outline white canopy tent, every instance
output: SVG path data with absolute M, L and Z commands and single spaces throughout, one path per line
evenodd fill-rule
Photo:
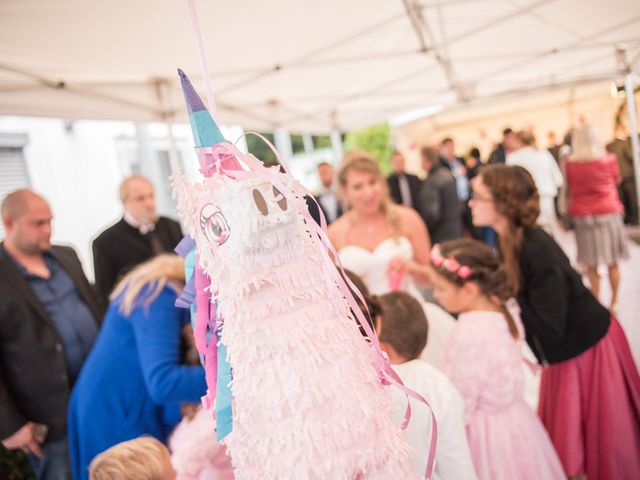
M 522 118 L 552 128 L 534 112 L 543 105 L 560 104 L 602 94 L 602 86 L 640 67 L 640 2 L 636 0 L 360 0 L 312 2 L 308 0 L 196 0 L 221 124 L 259 131 L 282 129 L 303 133 L 333 133 L 388 120 L 416 110 L 438 112 L 425 121 L 403 126 L 422 141 L 452 133 L 460 140 L 472 124 L 474 141 L 480 127 L 487 132 L 486 143 L 499 131 L 504 114 L 518 110 Z M 130 172 L 129 149 L 137 145 L 137 155 L 152 171 L 140 170 L 166 190 L 166 175 L 150 151 L 167 149 L 166 128 L 147 132 L 126 122 L 63 122 L 51 119 L 16 119 L 13 115 L 79 119 L 174 122 L 187 123 L 176 68 L 184 69 L 204 96 L 196 43 L 186 0 L 0 0 L 0 144 L 6 136 L 21 138 L 30 186 L 47 197 L 56 211 L 55 241 L 75 245 L 88 267 L 90 238 L 120 213 L 116 185 Z M 189 127 L 175 128 L 178 149 L 185 159 L 192 152 Z M 620 50 L 626 50 L 626 65 L 620 64 Z M 151 145 L 158 135 L 164 146 Z
M 621 74 L 615 49 L 625 48 L 630 69 L 640 66 L 640 3 L 636 0 L 406 0 L 246 1 L 198 0 L 197 5 L 221 123 L 268 131 L 280 127 L 295 131 L 326 132 L 331 129 L 345 130 L 381 121 L 408 111 L 436 106 L 438 110 L 485 104 L 491 100 L 537 89 L 554 89 L 613 80 Z M 0 4 L 0 114 L 145 121 L 158 120 L 187 120 L 175 68 L 182 67 L 203 92 L 196 46 L 186 0 L 3 0 Z

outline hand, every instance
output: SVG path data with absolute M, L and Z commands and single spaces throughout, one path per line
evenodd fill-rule
M 408 260 L 403 257 L 399 256 L 395 257 L 389 262 L 388 269 L 396 271 L 404 275 L 404 274 L 409 275 L 413 277 L 417 275 L 420 276 L 427 275 L 426 268 L 413 260 Z
M 415 282 L 421 285 L 430 285 L 431 283 L 430 272 L 431 274 L 431 269 L 430 265 L 423 265 L 416 262 L 412 260 L 406 262 L 406 274 L 412 277 Z
M 181 413 L 183 417 L 187 419 L 187 421 L 191 421 L 196 415 L 200 409 L 201 408 L 200 404 L 195 404 L 187 403 L 181 405 Z
M 410 270 L 410 264 L 413 263 L 411 260 L 408 260 L 401 256 L 397 256 L 390 260 L 388 266 L 388 270 L 396 271 L 403 274 Z
M 41 449 L 40 446 L 43 440 L 39 435 L 37 431 L 36 426 L 33 422 L 28 422 L 12 435 L 2 441 L 3 446 L 8 449 L 20 449 L 27 453 L 31 453 L 35 455 L 39 458 L 43 458 L 44 454 Z

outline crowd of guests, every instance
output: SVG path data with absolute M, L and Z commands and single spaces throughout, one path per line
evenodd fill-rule
M 619 278 L 618 262 L 628 253 L 622 221 L 637 222 L 637 214 L 620 203 L 617 187 L 626 192 L 621 164 L 627 140 L 613 141 L 607 154 L 595 131 L 585 123 L 572 131 L 566 147 L 539 149 L 531 132 L 504 130 L 502 140 L 484 165 L 476 148 L 465 161 L 456 154 L 452 138 L 419 150 L 425 180 L 406 172 L 404 155 L 395 151 L 392 160 L 394 173 L 385 179 L 376 160 L 364 151 L 347 151 L 336 174 L 328 162 L 317 166 L 323 189 L 308 204 L 323 212 L 339 263 L 348 269 L 363 296 L 371 323 L 392 365 L 405 384 L 429 400 L 438 422 L 439 438 L 433 479 L 567 479 L 640 479 L 640 380 L 625 336 L 615 316 Z M 183 260 L 170 253 L 183 236 L 178 223 L 156 214 L 153 189 L 149 180 L 135 174 L 121 184 L 123 217 L 93 240 L 95 287 L 88 282 L 73 249 L 50 244 L 52 212 L 45 199 L 30 190 L 17 190 L 3 199 L 1 213 L 7 235 L 0 246 L 0 438 L 6 448 L 23 450 L 39 479 L 105 479 L 124 478 L 175 479 L 234 478 L 227 456 L 215 442 L 215 424 L 208 413 L 194 406 L 206 390 L 204 370 L 190 355 L 188 312 L 174 306 L 185 285 Z M 566 194 L 578 245 L 578 261 L 587 271 L 589 289 L 556 241 L 558 196 Z M 405 433 L 413 448 L 416 474 L 423 475 L 432 420 L 425 407 L 412 401 L 414 416 Z M 537 416 L 527 403 L 523 392 L 525 355 L 528 350 L 542 368 Z M 613 294 L 610 310 L 598 301 L 600 265 L 607 265 Z M 403 419 L 406 397 L 394 393 L 399 423 Z
M 483 163 L 478 148 L 471 148 L 465 160 L 455 153 L 455 142 L 447 137 L 439 144 L 420 148 L 420 166 L 426 178 L 407 172 L 404 155 L 395 149 L 391 158 L 392 173 L 387 177 L 387 188 L 392 202 L 412 208 L 420 215 L 433 243 L 469 236 L 493 246 L 497 246 L 494 229 L 473 225 L 469 203 L 472 192 L 470 185 L 483 164 L 520 165 L 532 175 L 539 195 L 540 213 L 536 223 L 557 239 L 567 227 L 575 231 L 579 265 L 589 279 L 589 287 L 597 298 L 600 293 L 599 267 L 606 266 L 612 295 L 609 307 L 616 311 L 620 279 L 618 261 L 629 256 L 623 224 L 638 225 L 638 209 L 630 139 L 622 125 L 617 125 L 615 139 L 605 146 L 597 131 L 583 121 L 567 134 L 562 144 L 558 144 L 554 133 L 549 131 L 547 148 L 540 148 L 531 130 L 514 131 L 506 127 L 501 141 Z M 344 193 L 339 197 L 339 183 L 334 181 L 333 166 L 324 162 L 317 168 L 323 187 L 316 197 L 329 224 L 335 221 L 350 204 Z
M 586 473 L 591 478 L 633 478 L 638 470 L 638 408 L 639 379 L 626 341 L 617 321 L 586 287 L 560 247 L 546 231 L 537 225 L 541 204 L 534 176 L 521 166 L 492 165 L 480 169 L 473 183 L 473 196 L 469 202 L 475 227 L 492 227 L 498 234 L 503 273 L 504 280 L 491 284 L 495 290 L 486 294 L 495 307 L 483 306 L 480 311 L 496 311 L 509 318 L 494 305 L 505 295 L 498 287 L 502 285 L 520 304 L 525 339 L 540 364 L 544 366 L 540 391 L 539 413 L 568 477 Z M 434 252 L 425 259 L 421 245 L 430 240 L 411 218 L 409 208 L 386 201 L 381 173 L 367 154 L 351 152 L 343 161 L 338 176 L 344 200 L 350 205 L 347 213 L 330 226 L 329 233 L 344 266 L 358 273 L 373 292 L 389 291 L 394 280 L 388 265 L 409 274 L 400 289 L 413 293 L 413 280 L 421 281 L 430 276 L 439 303 L 452 312 L 465 312 L 463 287 L 473 275 L 474 263 L 462 259 L 481 249 L 480 244 L 468 246 L 459 253 L 436 255 L 437 262 L 460 277 L 449 304 L 441 290 L 446 290 L 429 271 L 434 265 Z M 477 474 L 482 478 L 529 478 L 522 464 L 518 470 L 507 461 L 500 463 L 505 452 L 494 451 L 475 463 Z M 505 351 L 488 342 L 474 345 L 494 368 L 481 372 L 482 360 L 472 356 L 465 371 L 477 381 L 494 380 L 506 359 L 500 357 Z M 632 445 L 622 456 L 630 462 L 616 472 L 607 455 L 595 452 L 606 444 L 626 449 L 623 445 Z M 487 383 L 477 390 L 487 392 L 489 399 L 500 398 L 510 407 L 509 380 L 495 384 Z M 439 360 L 446 370 L 448 354 L 462 336 L 460 318 L 453 333 L 446 334 L 445 357 Z M 550 472 L 557 472 L 553 451 L 541 446 L 539 463 L 545 458 Z M 505 444 L 515 445 L 523 430 L 515 427 L 505 429 Z M 615 428 L 602 428 L 606 421 L 600 415 L 620 415 Z M 434 322 L 423 305 L 433 333 L 442 334 L 444 322 Z M 486 399 L 473 408 L 483 406 L 495 414 L 497 408 Z M 487 430 L 500 437 L 499 419 L 494 417 L 496 424 Z M 529 440 L 543 444 L 543 436 L 530 432 Z M 615 178 L 610 176 L 604 190 L 615 190 Z M 490 443 L 493 439 L 484 432 L 478 437 Z M 459 352 L 474 352 L 470 345 L 465 345 Z M 522 338 L 515 327 L 511 326 L 512 336 Z M 601 383 L 614 378 L 620 379 L 614 384 Z M 481 331 L 476 331 L 470 338 L 481 338 Z M 471 424 L 467 422 L 467 432 L 471 441 Z M 614 253 L 618 259 L 625 252 L 618 250 Z M 605 160 L 591 157 L 596 164 Z M 507 457 L 521 458 L 515 452 Z M 609 366 L 615 371 L 604 373 Z M 521 382 L 521 374 L 513 374 Z M 472 323 L 479 330 L 479 322 Z
M 184 366 L 180 332 L 188 322 L 188 312 L 174 307 L 175 297 L 184 288 L 184 266 L 176 255 L 168 255 L 182 238 L 179 223 L 156 214 L 153 187 L 146 178 L 134 174 L 122 183 L 120 193 L 124 211 L 122 219 L 97 236 L 93 244 L 96 288 L 87 279 L 77 256 L 71 248 L 51 245 L 52 213 L 45 199 L 30 190 L 18 190 L 6 196 L 1 209 L 6 235 L 0 247 L 0 337 L 1 345 L 0 404 L 0 438 L 5 448 L 23 450 L 36 477 L 46 479 L 63 479 L 88 477 L 88 464 L 96 454 L 121 441 L 148 434 L 164 441 L 180 418 L 180 407 L 183 402 L 197 403 L 206 389 L 202 366 Z

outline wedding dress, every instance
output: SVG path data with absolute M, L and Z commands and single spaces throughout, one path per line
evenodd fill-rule
M 381 242 L 371 251 L 356 245 L 348 245 L 338 250 L 338 255 L 343 267 L 359 275 L 372 295 L 382 295 L 392 291 L 388 266 L 391 260 L 399 256 L 408 260 L 413 259 L 413 249 L 408 237 L 400 236 L 385 239 Z M 426 302 L 409 276 L 404 276 L 399 289 L 410 294 L 419 301 L 423 308 L 429 325 L 427 345 L 421 356 L 422 359 L 437 367 L 441 367 L 444 346 L 455 324 L 454 318 L 436 304 Z

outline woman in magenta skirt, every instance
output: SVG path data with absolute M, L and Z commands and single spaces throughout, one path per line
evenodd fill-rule
M 567 475 L 574 477 L 586 474 L 589 480 L 631 480 L 640 478 L 640 380 L 625 336 L 618 322 L 584 285 L 559 245 L 543 230 L 535 226 L 539 211 L 539 196 L 531 175 L 519 166 L 491 165 L 482 169 L 473 184 L 473 197 L 470 202 L 475 226 L 492 226 L 499 235 L 499 247 L 513 291 L 519 302 L 527 341 L 540 363 L 544 366 L 540 390 L 539 414 L 555 446 Z

